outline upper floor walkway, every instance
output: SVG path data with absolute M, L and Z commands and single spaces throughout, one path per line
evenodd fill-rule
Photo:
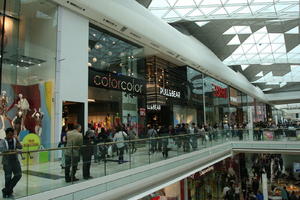
M 115 148 L 116 144 L 112 142 L 88 147 L 96 150 L 91 165 L 91 174 L 94 178 L 90 180 L 82 180 L 82 173 L 83 165 L 82 160 L 79 164 L 76 176 L 80 179 L 78 182 L 66 183 L 64 177 L 64 171 L 61 167 L 61 153 L 66 148 L 58 148 L 34 150 L 23 149 L 21 162 L 23 175 L 21 180 L 16 187 L 14 191 L 16 198 L 27 200 L 42 199 L 75 200 L 84 199 L 137 199 L 144 196 L 165 186 L 176 182 L 239 152 L 293 153 L 300 153 L 300 140 L 298 130 L 265 130 L 261 131 L 245 130 L 237 130 L 233 131 L 215 131 L 198 134 L 182 135 L 130 140 L 125 140 L 124 161 L 119 165 L 118 152 Z M 0 177 L 4 181 L 4 174 L 1 170 Z M 163 156 L 162 152 L 166 153 L 168 150 L 168 157 Z M 86 151 L 85 147 L 81 146 L 81 151 Z M 74 150 L 80 147 L 73 146 Z

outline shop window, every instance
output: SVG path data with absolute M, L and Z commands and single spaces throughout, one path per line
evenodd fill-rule
M 55 78 L 57 19 L 57 6 L 49 1 L 43 0 L 33 0 L 29 1 L 13 0 L 0 0 L 0 6 L 3 16 L 0 23 L 1 33 L 1 67 L 2 71 L 1 78 L 2 105 L 1 112 L 1 133 L 3 137 L 3 129 L 12 126 L 16 128 L 16 133 L 22 141 L 28 134 L 33 133 L 39 136 L 44 147 L 50 146 L 51 140 L 51 135 L 53 134 L 54 108 L 53 99 Z

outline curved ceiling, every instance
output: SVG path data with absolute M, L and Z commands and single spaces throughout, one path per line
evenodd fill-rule
M 196 69 L 204 72 L 262 101 L 266 101 L 266 98 L 263 92 L 258 88 L 252 85 L 242 74 L 238 73 L 227 67 L 222 62 L 211 50 L 193 37 L 184 35 L 165 22 L 151 14 L 149 11 L 136 2 L 131 0 L 116 0 L 112 1 L 102 0 L 91 0 L 87 1 L 83 0 L 72 0 L 68 1 L 64 0 L 52 0 L 67 7 L 85 16 L 98 23 L 104 24 L 107 28 L 112 29 L 123 35 L 133 38 L 143 44 L 147 44 L 161 52 L 171 55 L 175 59 L 179 60 Z
M 229 66 L 233 69 L 242 73 L 250 82 L 259 87 L 265 92 L 270 93 L 278 92 L 283 90 L 288 91 L 299 91 L 295 85 L 300 85 L 300 23 L 299 0 L 197 0 L 152 0 L 149 9 L 152 13 L 175 27 L 179 26 L 203 43 L 217 55 L 221 59 L 223 63 Z

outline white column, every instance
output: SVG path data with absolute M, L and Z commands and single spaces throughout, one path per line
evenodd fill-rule
M 85 103 L 85 111 L 84 115 L 85 121 L 84 127 L 87 128 L 88 109 L 88 105 L 87 101 L 88 97 L 88 50 L 89 28 L 89 20 L 82 16 L 60 6 L 58 8 L 58 21 L 57 44 L 56 78 L 55 97 L 55 142 L 59 142 L 62 123 L 62 101 L 69 101 Z
M 188 181 L 186 177 L 184 180 L 184 200 L 188 200 Z
M 262 176 L 262 188 L 263 192 L 264 200 L 268 200 L 268 189 L 267 186 L 268 188 L 267 182 L 268 182 L 266 173 L 263 173 Z

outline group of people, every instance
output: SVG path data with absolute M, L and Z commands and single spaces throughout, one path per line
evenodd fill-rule
M 93 155 L 95 162 L 100 162 L 102 159 L 105 163 L 107 157 L 112 155 L 111 151 L 116 151 L 118 156 L 118 163 L 120 164 L 124 163 L 124 151 L 128 149 L 128 144 L 124 141 L 129 139 L 134 140 L 136 135 L 132 127 L 121 126 L 117 126 L 112 132 L 107 132 L 103 127 L 99 133 L 96 133 L 94 128 L 91 123 L 88 125 L 88 129 L 85 133 L 81 133 L 82 125 L 75 125 L 69 124 L 69 126 L 63 126 L 61 136 L 61 140 L 59 146 L 64 148 L 62 151 L 62 161 L 61 165 L 65 172 L 65 182 L 72 182 L 80 180 L 75 176 L 81 156 L 83 164 L 82 166 L 83 174 L 83 179 L 89 179 L 93 177 L 90 174 L 90 169 Z M 137 150 L 135 146 L 134 142 L 132 142 L 129 149 L 132 153 Z M 105 143 L 107 142 L 115 142 L 115 145 L 100 145 L 101 143 Z

